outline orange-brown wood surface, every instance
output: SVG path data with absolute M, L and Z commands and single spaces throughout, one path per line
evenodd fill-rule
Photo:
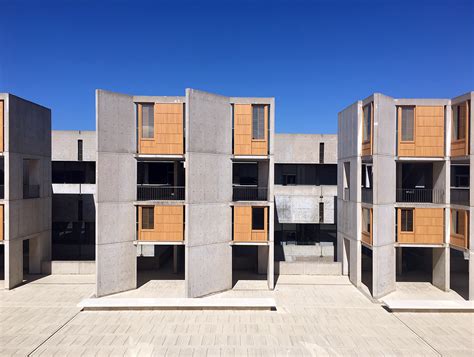
M 460 248 L 468 249 L 469 247 L 469 212 L 465 210 L 456 210 L 459 212 L 457 213 L 461 215 L 461 223 L 463 227 L 464 234 L 458 234 L 454 233 L 451 229 L 450 240 L 450 244 Z M 455 210 L 451 210 L 452 213 Z M 451 226 L 453 223 L 451 220 Z M 452 215 L 451 214 L 451 218 L 452 220 Z
M 398 242 L 401 243 L 426 244 L 440 244 L 444 243 L 444 208 L 414 208 L 413 221 L 413 232 L 401 232 L 401 208 L 398 208 Z
M 362 156 L 367 156 L 372 155 L 373 147 L 373 141 L 374 121 L 374 109 L 373 102 L 370 102 L 372 103 L 366 105 L 371 106 L 371 114 L 370 118 L 371 124 L 371 131 L 369 140 L 365 141 L 363 141 L 362 146 Z M 365 130 L 365 125 L 363 125 L 363 130 Z M 363 120 L 365 120 L 364 113 L 363 115 Z
M 373 243 L 373 209 L 369 209 L 370 217 L 370 232 L 365 232 L 367 231 L 362 230 L 362 237 L 361 235 L 362 242 L 366 243 L 364 244 L 372 245 Z
M 139 139 L 138 148 L 138 153 L 144 154 L 182 155 L 184 152 L 183 144 L 184 145 L 183 125 L 184 111 L 182 103 L 154 103 L 154 138 L 142 138 L 142 108 L 141 104 L 137 104 L 138 118 Z
M 139 212 L 138 217 L 138 239 L 142 241 L 153 241 L 168 242 L 184 241 L 184 206 L 180 205 L 154 205 L 154 229 L 142 229 L 142 207 L 138 207 Z
M 0 152 L 3 152 L 4 150 L 4 102 L 2 101 L 0 101 Z
M 268 155 L 268 131 L 269 105 L 264 105 L 264 139 L 252 139 L 252 104 L 234 104 L 234 155 Z
M 4 205 L 0 205 L 0 241 L 3 241 L 4 239 Z
M 458 156 L 462 156 L 469 155 L 469 129 L 470 125 L 469 120 L 469 101 L 466 101 L 457 105 L 460 106 L 460 118 L 461 126 L 460 130 L 464 130 L 465 134 L 463 139 L 457 139 L 459 140 L 452 139 L 451 146 L 451 156 L 455 157 Z M 457 106 L 453 106 L 453 110 L 457 110 Z M 452 118 L 454 118 L 454 114 L 453 112 Z
M 414 141 L 401 141 L 402 130 L 401 129 L 401 107 L 398 108 L 398 156 L 403 157 L 444 157 L 445 130 L 444 119 L 444 106 L 416 106 L 414 117 Z
M 264 230 L 252 230 L 252 206 L 234 206 L 234 241 L 239 242 L 245 242 L 268 241 L 268 207 L 264 207 Z

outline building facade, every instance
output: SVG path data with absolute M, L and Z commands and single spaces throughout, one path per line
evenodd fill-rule
M 172 250 L 174 265 L 184 265 L 185 297 L 196 297 L 230 289 L 233 282 L 233 254 L 252 248 L 257 251 L 259 271 L 266 271 L 269 289 L 273 288 L 273 237 L 273 175 L 274 117 L 275 103 L 273 98 L 240 98 L 228 97 L 187 89 L 184 97 L 132 96 L 98 90 L 96 94 L 97 150 L 96 213 L 96 295 L 100 296 L 137 288 L 137 247 L 145 256 L 152 254 L 158 256 Z
M 356 286 L 366 285 L 374 297 L 378 298 L 396 290 L 396 282 L 419 277 L 410 276 L 410 271 L 417 271 L 442 290 L 448 291 L 455 281 L 469 291 L 465 296 L 474 299 L 474 269 L 473 240 L 471 231 L 472 221 L 473 192 L 469 189 L 473 181 L 472 105 L 473 92 L 451 99 L 398 99 L 376 93 L 349 106 L 338 115 L 338 223 L 339 256 L 343 264 L 343 271 Z
M 274 184 L 275 200 L 275 251 L 276 269 L 279 274 L 341 274 L 341 264 L 335 262 L 337 249 L 336 226 L 337 166 L 337 135 L 301 134 L 275 134 L 275 180 Z
M 0 164 L 1 168 L 0 217 L 0 222 L 2 226 L 0 230 L 0 247 L 2 258 L 2 270 L 5 289 L 10 289 L 22 283 L 24 278 L 24 274 L 37 274 L 46 272 L 51 259 L 51 167 L 50 163 L 51 151 L 51 113 L 49 109 L 7 93 L 0 93 Z
M 96 136 L 95 131 L 52 131 L 52 189 L 53 193 L 52 202 L 52 264 L 51 269 L 52 273 L 95 273 L 95 205 L 94 201 L 95 187 Z

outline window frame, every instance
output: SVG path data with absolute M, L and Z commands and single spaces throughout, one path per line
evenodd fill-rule
M 372 230 L 371 223 L 371 209 L 366 207 L 362 207 L 362 233 L 369 235 L 371 234 L 371 228 Z M 367 222 L 368 230 L 365 229 L 366 224 L 365 226 L 364 222 L 366 218 L 367 220 Z M 367 217 L 365 216 L 364 212 L 367 212 Z
M 373 121 L 373 102 L 370 102 L 362 107 L 363 118 L 362 133 L 362 143 L 365 144 L 369 143 L 372 141 Z M 367 127 L 366 112 L 365 108 L 369 108 L 369 115 L 368 120 L 369 124 Z M 369 128 L 368 133 L 367 132 L 367 128 L 368 130 Z M 366 136 L 367 133 L 367 138 Z
M 465 211 L 462 210 L 452 209 L 451 214 L 451 234 L 456 236 L 463 237 L 464 237 L 466 233 L 465 230 L 466 219 L 467 219 Z M 460 216 L 462 215 L 464 216 L 461 221 Z M 459 229 L 460 227 L 462 230 L 461 232 Z
M 251 126 L 252 134 L 252 141 L 266 141 L 266 136 L 265 123 L 266 119 L 265 112 L 265 107 L 268 105 L 262 104 L 252 104 L 252 128 Z M 263 117 L 262 124 L 262 137 L 254 137 L 254 110 L 261 108 Z M 258 117 L 257 118 L 257 134 L 259 134 Z
M 416 133 L 416 106 L 404 105 L 406 106 L 399 106 L 399 142 L 402 143 L 415 143 Z M 407 108 L 413 109 L 413 124 L 412 139 L 410 140 L 403 140 L 403 109 L 409 109 Z
M 252 213 L 251 220 L 251 230 L 254 231 L 265 231 L 265 206 L 261 207 L 259 206 L 257 207 L 252 207 L 252 210 L 251 215 Z M 254 225 L 254 211 L 258 211 L 256 210 L 261 210 L 262 212 L 262 228 L 255 228 Z
M 140 119 L 140 140 L 149 140 L 151 141 L 155 140 L 155 116 L 154 111 L 155 103 L 140 103 L 139 105 Z M 153 122 L 152 131 L 152 136 L 150 137 L 144 137 L 144 116 L 143 111 L 144 107 L 151 107 L 151 108 L 153 116 L 152 124 Z
M 467 127 L 466 123 L 467 119 L 467 112 L 466 114 L 466 118 L 464 118 L 464 124 L 461 116 L 462 110 L 462 106 L 466 104 L 463 102 L 457 104 L 453 106 L 452 113 L 452 142 L 461 142 L 465 140 L 467 135 Z M 461 132 L 460 128 L 464 128 Z
M 415 223 L 415 213 L 413 208 L 401 208 L 400 211 L 400 232 L 403 233 L 414 233 Z M 404 215 L 403 213 L 406 212 L 411 212 L 412 217 L 411 222 L 411 230 L 407 230 L 404 226 L 408 226 L 407 221 L 408 223 L 408 219 L 405 223 L 407 223 L 404 225 L 403 223 Z
M 154 215 L 155 207 L 153 206 L 142 206 L 141 209 L 141 222 L 140 229 L 143 231 L 153 231 L 155 228 L 155 224 Z M 151 217 L 151 224 L 152 228 L 145 228 L 144 225 L 145 221 L 144 216 L 144 210 L 151 210 L 151 216 L 148 216 L 148 218 Z M 150 222 L 149 220 L 147 223 L 147 227 Z

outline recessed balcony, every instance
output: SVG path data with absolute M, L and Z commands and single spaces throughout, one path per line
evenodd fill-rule
M 138 162 L 137 196 L 137 201 L 185 200 L 184 171 L 184 167 L 183 162 L 177 161 L 168 162 Z
M 444 163 L 423 163 L 397 163 L 397 177 L 396 202 L 403 203 L 425 203 L 442 204 L 446 202 L 444 184 L 445 186 Z
M 238 161 L 233 163 L 233 201 L 268 201 L 268 161 L 249 162 L 247 161 L 242 162 Z

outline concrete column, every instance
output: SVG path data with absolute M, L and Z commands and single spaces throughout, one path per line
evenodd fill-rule
M 173 272 L 176 274 L 178 271 L 178 246 L 174 245 L 173 248 Z
M 269 247 L 267 246 L 259 246 L 257 247 L 258 253 L 257 252 L 258 260 L 258 274 L 265 274 L 268 272 L 268 268 L 269 262 L 268 263 L 269 255 Z
M 19 239 L 14 240 L 9 240 L 5 241 L 5 289 L 11 289 L 22 283 L 23 279 L 23 241 Z
M 267 276 L 268 288 L 271 290 L 275 289 L 274 288 L 274 242 L 272 241 L 268 247 L 268 260 L 267 258 L 268 263 Z
M 361 265 L 362 261 L 361 248 L 361 241 L 357 240 L 349 240 L 350 244 L 349 253 L 349 278 L 352 283 L 357 287 L 361 287 L 361 272 L 362 274 Z
M 338 249 L 337 260 L 342 263 L 342 274 L 344 275 L 348 275 L 349 273 L 349 263 L 350 241 L 340 236 L 338 236 Z
M 44 273 L 42 270 L 43 262 L 51 262 L 51 241 L 48 235 L 43 234 L 37 237 L 29 239 L 29 274 L 39 274 Z
M 393 244 L 389 244 L 383 246 L 373 247 L 372 252 L 372 262 L 373 266 L 372 277 L 372 294 L 374 298 L 380 298 L 394 291 L 395 291 L 396 275 L 395 264 L 395 248 Z
M 433 285 L 444 291 L 450 291 L 450 251 L 448 246 L 443 248 L 433 248 L 432 251 L 433 256 L 432 261 L 432 273 Z

